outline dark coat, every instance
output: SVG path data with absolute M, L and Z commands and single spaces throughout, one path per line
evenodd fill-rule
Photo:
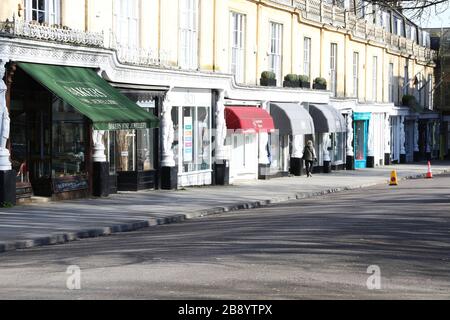
M 316 155 L 314 147 L 306 146 L 305 147 L 303 151 L 303 159 L 306 161 L 314 161 L 316 159 Z

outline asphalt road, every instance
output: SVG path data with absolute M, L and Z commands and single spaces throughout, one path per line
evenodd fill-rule
M 192 299 L 317 299 L 349 299 L 450 298 L 450 176 L 442 176 L 429 180 L 410 180 L 397 187 L 381 186 L 255 209 L 193 220 L 183 223 L 150 228 L 142 231 L 80 241 L 61 245 L 0 254 L 0 299 Z M 67 290 L 67 268 L 74 265 L 81 269 L 80 290 Z M 69 286 L 76 287 L 76 271 L 70 279 Z M 371 276 L 372 291 L 367 288 L 367 280 Z M 374 278 L 378 267 L 381 278 Z M 371 271 L 375 270 L 375 274 L 367 273 L 369 266 Z

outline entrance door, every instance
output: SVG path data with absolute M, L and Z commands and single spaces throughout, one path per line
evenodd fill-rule
M 232 161 L 231 165 L 232 175 L 235 178 L 256 178 L 258 161 L 257 154 L 257 143 L 256 134 L 240 134 L 233 134 L 232 137 L 233 144 L 232 157 Z
M 354 145 L 355 155 L 355 168 L 367 168 L 367 140 L 368 120 L 358 120 L 354 122 L 355 128 L 354 141 L 355 147 Z
M 414 152 L 414 121 L 406 121 L 405 124 L 405 140 L 406 160 L 408 162 L 413 162 L 414 160 L 413 156 Z

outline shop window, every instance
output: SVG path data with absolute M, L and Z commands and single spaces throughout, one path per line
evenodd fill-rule
M 332 133 L 332 155 L 333 163 L 343 163 L 344 159 L 345 141 L 345 133 L 341 132 L 337 132 L 339 133 Z
M 39 23 L 46 23 L 50 25 L 56 25 L 60 24 L 60 6 L 61 8 L 60 0 L 24 0 L 24 15 L 26 21 L 35 21 Z
M 52 178 L 58 178 L 72 176 L 78 176 L 85 173 L 85 154 L 86 150 L 85 127 L 84 117 L 71 106 L 60 99 L 54 98 L 52 106 Z
M 174 124 L 175 134 L 174 144 L 175 160 L 181 159 L 182 172 L 185 173 L 211 169 L 211 134 L 210 109 L 206 107 L 186 107 L 178 108 L 174 107 L 172 111 L 172 120 Z M 176 114 L 181 111 L 181 118 Z
M 13 169 L 17 172 L 16 182 L 29 182 L 29 178 L 27 164 L 27 120 L 24 103 L 20 100 L 13 100 L 12 98 L 10 110 L 11 126 L 10 131 L 11 153 L 11 157 Z

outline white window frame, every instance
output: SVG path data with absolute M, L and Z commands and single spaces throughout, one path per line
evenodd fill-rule
M 394 95 L 394 65 L 393 63 L 389 63 L 388 68 L 388 101 L 391 103 L 393 103 L 395 98 Z
M 44 20 L 40 21 L 35 19 L 34 21 L 38 21 L 40 23 L 46 23 L 50 25 L 61 25 L 61 0 L 36 0 L 37 4 L 44 3 L 44 10 L 38 10 L 38 8 L 32 8 L 33 0 L 24 0 L 24 16 L 26 21 L 33 21 L 33 12 L 40 12 L 44 13 Z
M 304 37 L 304 54 L 303 65 L 304 75 L 308 76 L 309 81 L 311 81 L 311 38 L 309 37 Z
M 403 95 L 407 95 L 409 92 L 409 63 L 408 59 L 405 60 L 404 73 L 404 78 L 403 91 Z
M 278 87 L 282 85 L 282 52 L 283 40 L 282 42 L 283 36 L 283 24 L 278 23 L 274 22 L 270 22 L 270 28 L 269 33 L 270 37 L 269 46 L 269 70 L 275 73 Z
M 183 69 L 195 70 L 198 69 L 198 12 L 199 8 L 198 4 L 198 0 L 179 0 L 179 66 Z
M 124 47 L 131 49 L 135 49 L 140 48 L 140 42 L 139 44 L 140 34 L 140 21 L 139 17 L 140 7 L 140 0 L 114 0 L 113 15 L 113 28 L 117 43 L 119 46 Z
M 432 74 L 428 74 L 427 89 L 428 98 L 427 96 L 428 109 L 433 110 L 433 76 Z
M 359 65 L 359 52 L 355 51 L 354 53 L 353 51 L 353 95 L 354 97 L 359 98 L 359 72 L 360 74 Z
M 330 89 L 333 93 L 335 97 L 337 94 L 337 66 L 338 56 L 337 58 L 338 50 L 337 43 L 331 43 L 330 46 Z
M 236 12 L 231 11 L 230 14 L 230 67 L 230 73 L 234 74 L 236 83 L 245 83 L 245 45 L 246 37 L 245 33 L 246 27 L 246 15 Z
M 378 56 L 373 56 L 372 59 L 372 98 L 374 102 L 377 102 L 378 98 Z

